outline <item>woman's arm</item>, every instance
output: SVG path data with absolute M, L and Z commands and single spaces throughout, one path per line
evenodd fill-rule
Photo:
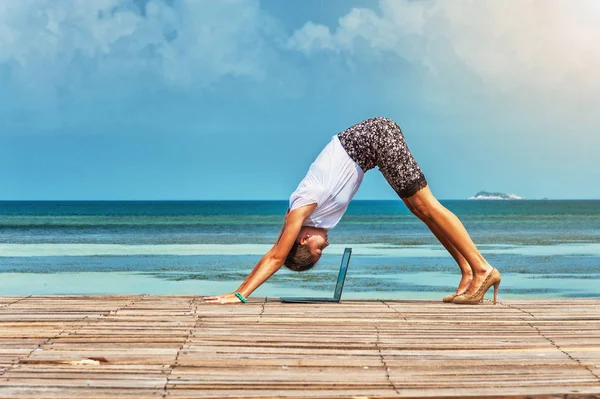
M 288 254 L 296 239 L 305 220 L 316 208 L 317 204 L 311 204 L 296 209 L 287 213 L 282 229 L 276 242 L 273 246 L 261 259 L 237 290 L 246 298 L 261 285 L 283 265 Z M 228 294 L 203 298 L 206 302 L 223 303 L 240 303 L 234 292 Z

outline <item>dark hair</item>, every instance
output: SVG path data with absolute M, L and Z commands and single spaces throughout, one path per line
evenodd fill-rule
M 313 261 L 313 256 L 310 251 L 310 247 L 306 245 L 301 245 L 296 241 L 293 245 L 285 260 L 284 265 L 291 270 L 299 272 L 309 270 L 317 263 Z

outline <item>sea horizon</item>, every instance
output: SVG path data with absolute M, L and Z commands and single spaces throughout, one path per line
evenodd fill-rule
M 0 203 L 7 202 L 280 202 L 282 201 L 287 202 L 289 198 L 279 199 L 149 199 L 144 199 L 0 199 Z M 533 198 L 511 199 L 481 199 L 459 198 L 436 198 L 440 201 L 467 201 L 471 202 L 488 201 L 513 201 L 517 202 L 526 201 L 600 201 L 600 198 Z M 396 199 L 353 199 L 352 202 L 381 201 L 386 201 L 395 202 L 401 200 L 398 198 Z

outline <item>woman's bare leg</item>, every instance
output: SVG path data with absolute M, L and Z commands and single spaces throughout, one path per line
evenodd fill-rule
M 458 218 L 450 211 L 440 204 L 427 186 L 410 197 L 402 199 L 409 204 L 430 223 L 436 227 L 448 240 L 454 247 L 466 260 L 470 266 L 473 272 L 473 279 L 466 294 L 471 294 L 477 290 L 491 271 L 492 267 L 483 257 L 477 249 L 465 228 Z
M 437 226 L 431 222 L 423 215 L 419 213 L 417 209 L 412 206 L 409 201 L 403 200 L 411 212 L 427 225 L 427 226 L 434 235 L 455 260 L 461 271 L 462 277 L 455 293 L 459 294 L 465 292 L 469 286 L 473 278 L 473 272 L 471 267 L 467 261 L 454 246 Z

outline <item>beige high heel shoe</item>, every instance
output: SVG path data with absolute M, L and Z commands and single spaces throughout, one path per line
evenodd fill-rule
M 453 299 L 459 294 L 451 294 L 444 297 L 443 297 L 442 301 L 447 303 L 449 302 L 453 302 Z
M 444 297 L 443 297 L 442 301 L 448 303 L 452 303 L 455 297 L 459 296 L 460 295 L 464 295 L 464 293 L 460 294 L 451 294 Z M 483 302 L 483 298 L 482 297 L 481 300 L 478 302 L 481 303 Z
M 453 300 L 456 296 L 464 294 L 466 291 L 466 290 L 459 294 L 457 293 L 448 295 L 444 297 L 443 297 L 442 301 L 445 302 L 453 302 Z
M 464 294 L 458 295 L 453 298 L 452 302 L 456 304 L 477 304 L 483 302 L 483 298 L 488 289 L 493 285 L 494 287 L 494 295 L 493 304 L 495 305 L 497 302 L 497 295 L 499 286 L 501 279 L 501 275 L 497 269 L 493 268 L 481 285 L 473 294 L 469 295 Z
M 454 302 L 453 301 L 453 300 L 456 296 L 464 294 L 468 289 L 468 285 L 467 288 L 463 290 L 460 294 L 458 293 L 448 295 L 444 297 L 443 297 L 442 301 L 446 303 Z M 471 276 L 471 281 L 472 279 L 472 274 Z M 462 283 L 462 278 L 461 281 Z

